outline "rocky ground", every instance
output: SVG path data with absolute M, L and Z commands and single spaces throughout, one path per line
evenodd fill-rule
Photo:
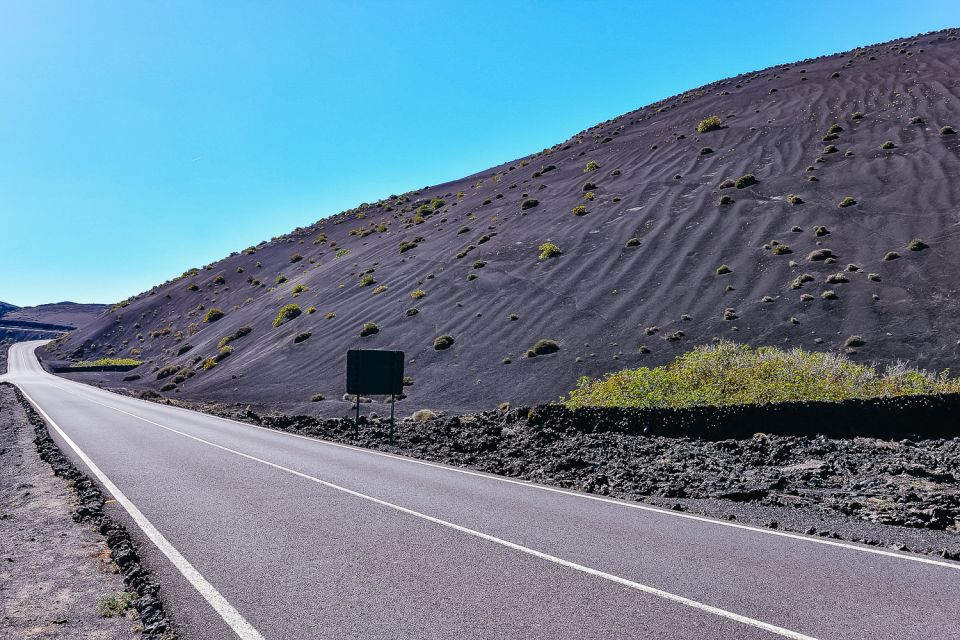
M 91 528 L 76 524 L 71 517 L 75 496 L 65 482 L 55 476 L 48 465 L 40 459 L 32 442 L 32 432 L 11 388 L 0 384 L 0 637 L 13 639 L 54 638 L 82 638 L 109 640 L 139 637 L 134 620 L 121 611 L 113 617 L 104 617 L 97 611 L 101 599 L 113 598 L 122 599 L 125 586 L 103 537 Z
M 0 639 L 82 638 L 90 640 L 114 640 L 136 638 L 147 640 L 176 640 L 155 592 L 125 531 L 104 515 L 104 498 L 97 487 L 66 460 L 49 436 L 42 421 L 18 399 L 13 386 L 0 383 Z M 0 372 L 6 371 L 6 346 L 0 344 Z
M 191 408 L 276 429 L 539 482 L 752 524 L 930 554 L 960 561 L 960 439 L 919 440 L 835 439 L 758 434 L 748 439 L 714 441 L 605 432 L 594 433 L 532 425 L 523 410 L 489 412 L 470 416 L 443 416 L 420 421 L 409 418 L 397 422 L 393 441 L 389 437 L 388 421 L 375 417 L 363 418 L 357 435 L 350 420 L 276 414 L 260 415 L 240 406 L 192 403 Z

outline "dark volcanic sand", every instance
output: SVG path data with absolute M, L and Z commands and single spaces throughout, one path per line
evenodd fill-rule
M 49 358 L 141 354 L 148 362 L 127 388 L 161 387 L 154 371 L 169 363 L 196 368 L 197 374 L 168 393 L 173 397 L 252 403 L 294 412 L 344 415 L 344 352 L 351 347 L 403 349 L 412 381 L 402 412 L 424 407 L 462 411 L 492 408 L 505 401 L 527 404 L 553 400 L 573 387 L 578 377 L 632 366 L 661 364 L 696 345 L 722 337 L 752 344 L 841 351 L 849 335 L 863 336 L 854 359 L 887 363 L 900 359 L 936 369 L 960 365 L 960 298 L 957 291 L 960 254 L 960 135 L 940 135 L 945 124 L 960 129 L 960 44 L 955 31 L 945 31 L 755 72 L 702 87 L 599 124 L 546 151 L 459 180 L 361 206 L 258 246 L 254 254 L 237 253 L 185 278 L 160 285 L 71 335 Z M 209 371 L 197 365 L 216 353 L 218 341 L 245 325 L 253 332 L 232 343 L 233 353 Z M 288 302 L 318 309 L 275 328 L 270 323 Z M 559 341 L 560 353 L 528 359 L 522 356 L 541 337 Z M 722 181 L 752 172 L 760 182 L 747 188 L 718 189 Z M 446 202 L 418 225 L 415 208 L 437 197 Z M 559 245 L 562 256 L 538 261 L 538 246 L 547 240 Z M 697 134 L 697 122 L 715 114 L 723 120 L 722 129 Z M 836 263 L 805 259 L 815 249 L 831 249 Z M 455 337 L 452 348 L 434 351 L 433 340 L 443 333 Z M 204 313 L 215 306 L 226 314 L 220 321 L 205 324 Z M 87 376 L 117 386 L 125 374 Z M 364 322 L 376 322 L 380 333 L 359 337 Z M 359 287 L 359 277 L 372 268 L 376 284 Z M 843 127 L 835 140 L 821 140 L 833 123 Z M 790 285 L 803 272 L 814 277 L 799 290 Z M 906 248 L 913 237 L 930 246 L 918 252 Z M 793 253 L 774 253 L 772 241 L 788 245 Z M 829 284 L 827 278 L 840 271 L 848 282 Z M 721 263 L 732 267 L 730 275 L 714 275 Z M 586 216 L 572 216 L 572 207 L 586 205 Z M 723 320 L 725 308 L 735 309 L 736 320 Z M 857 200 L 854 206 L 837 206 L 847 195 Z M 586 162 L 596 161 L 601 168 L 585 174 Z M 731 205 L 717 205 L 721 194 L 734 198 Z M 409 295 L 416 288 L 427 292 L 419 301 Z M 309 399 L 320 392 L 328 400 L 310 404 Z M 803 204 L 790 204 L 788 194 L 800 195 Z M 814 226 L 827 227 L 828 235 L 815 236 Z M 294 337 L 307 331 L 310 338 L 294 344 Z M 297 284 L 310 288 L 295 298 Z M 402 253 L 401 241 L 417 245 Z M 597 196 L 584 201 L 585 187 Z M 820 298 L 831 289 L 837 299 Z M 893 250 L 900 259 L 883 260 Z

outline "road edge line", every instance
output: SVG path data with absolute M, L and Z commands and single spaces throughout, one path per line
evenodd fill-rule
M 20 384 L 14 383 L 31 404 L 96 477 L 101 484 L 123 507 L 141 530 L 175 567 L 182 574 L 241 640 L 265 640 L 262 636 L 177 549 L 156 528 L 109 478 L 39 405 Z

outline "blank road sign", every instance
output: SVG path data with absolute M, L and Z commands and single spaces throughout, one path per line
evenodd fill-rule
M 374 350 L 347 350 L 347 366 L 346 385 L 348 394 L 391 395 L 401 395 L 403 390 L 404 358 L 404 352 L 400 351 Z

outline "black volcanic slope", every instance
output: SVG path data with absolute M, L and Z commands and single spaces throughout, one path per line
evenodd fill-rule
M 342 413 L 344 351 L 355 347 L 403 349 L 413 384 L 401 411 L 422 408 L 472 409 L 556 399 L 579 378 L 630 366 L 661 364 L 695 345 L 726 338 L 749 343 L 843 351 L 850 335 L 863 338 L 853 358 L 882 363 L 903 359 L 931 368 L 957 367 L 960 335 L 960 136 L 943 127 L 960 128 L 960 42 L 957 31 L 944 31 L 752 73 L 709 85 L 599 124 L 550 149 L 466 178 L 360 206 L 233 255 L 132 298 L 54 347 L 56 358 L 138 354 L 147 361 L 133 387 L 167 388 L 178 397 L 259 403 L 286 409 Z M 206 370 L 202 363 L 217 353 L 220 340 L 246 325 L 253 330 L 230 343 L 234 352 Z M 561 350 L 531 358 L 524 355 L 539 339 L 555 339 Z M 304 313 L 278 327 L 271 325 L 282 306 L 295 303 Z M 195 375 L 157 379 L 157 368 L 172 364 L 188 367 Z M 723 127 L 698 134 L 697 123 L 718 115 Z M 540 244 L 553 242 L 562 254 L 539 260 Z M 452 347 L 436 351 L 434 339 L 452 335 Z M 203 321 L 211 308 L 223 310 L 222 320 Z M 380 330 L 361 338 L 361 327 L 370 321 Z M 724 187 L 748 173 L 757 180 Z M 308 403 L 313 394 L 325 394 L 326 402 Z

